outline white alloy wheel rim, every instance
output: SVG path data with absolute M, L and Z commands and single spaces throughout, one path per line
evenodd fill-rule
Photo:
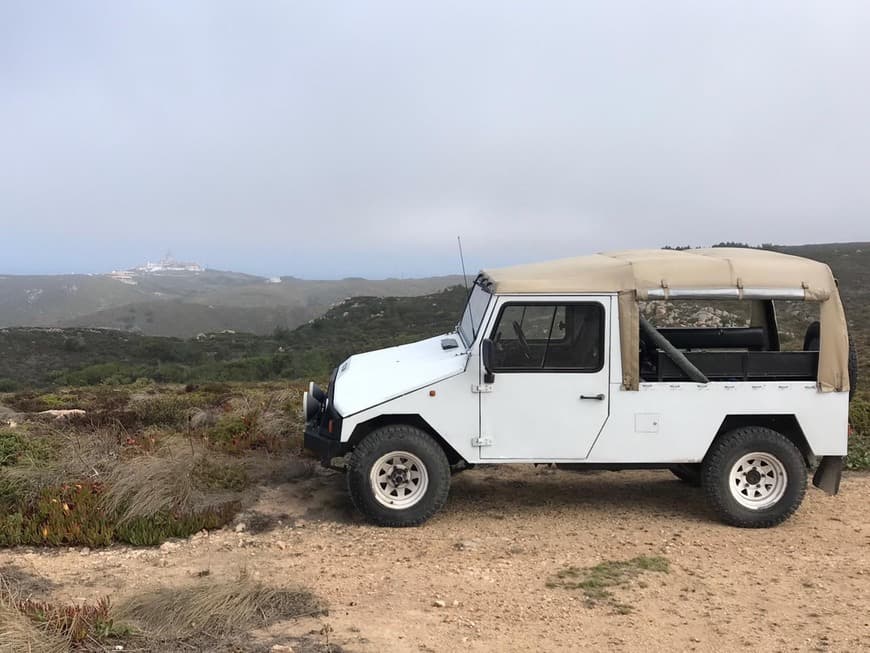
M 754 510 L 759 510 L 771 507 L 781 499 L 785 492 L 788 480 L 785 468 L 778 458 L 769 453 L 761 452 L 751 452 L 738 459 L 732 467 L 729 477 L 729 483 L 731 494 L 738 503 L 747 508 Z
M 412 507 L 422 499 L 428 489 L 428 474 L 425 466 L 419 457 L 406 451 L 395 451 L 384 455 L 375 462 L 371 469 L 370 480 L 375 499 L 382 505 L 389 508 L 398 510 Z

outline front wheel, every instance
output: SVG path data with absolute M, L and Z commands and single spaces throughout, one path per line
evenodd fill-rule
M 423 523 L 445 504 L 449 490 L 451 470 L 443 450 L 428 433 L 409 425 L 392 425 L 375 430 L 364 438 L 356 447 L 349 458 L 347 478 L 349 492 L 354 505 L 371 521 L 379 525 L 396 527 L 413 526 Z
M 701 478 L 710 505 L 723 521 L 734 526 L 749 528 L 771 527 L 783 522 L 795 512 L 804 498 L 807 482 L 807 468 L 802 454 L 792 442 L 780 433 L 764 427 L 748 426 L 727 433 L 714 442 L 702 465 Z

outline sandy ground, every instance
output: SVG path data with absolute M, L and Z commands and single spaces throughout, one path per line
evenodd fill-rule
M 521 466 L 478 468 L 455 477 L 447 507 L 426 525 L 413 529 L 383 529 L 362 523 L 349 507 L 342 476 L 325 470 L 302 482 L 268 488 L 243 520 L 247 529 L 239 534 L 232 528 L 150 549 L 119 547 L 99 551 L 19 549 L 0 551 L 0 567 L 41 576 L 53 584 L 34 589 L 68 600 L 94 600 L 103 595 L 119 596 L 157 585 L 192 583 L 200 571 L 231 577 L 243 569 L 270 581 L 308 586 L 330 606 L 328 614 L 274 624 L 237 643 L 240 650 L 267 651 L 275 644 L 291 644 L 295 650 L 326 650 L 325 625 L 334 650 L 367 652 L 440 651 L 683 650 L 870 651 L 870 475 L 847 475 L 840 496 L 831 498 L 812 488 L 798 513 L 779 528 L 743 531 L 715 523 L 706 509 L 701 491 L 684 485 L 666 472 L 576 473 Z M 643 555 L 662 555 L 670 562 L 670 573 L 648 573 L 615 593 L 618 600 L 633 607 L 630 614 L 618 614 L 609 603 L 588 606 L 581 591 L 547 586 L 547 580 L 568 564 L 582 567 Z

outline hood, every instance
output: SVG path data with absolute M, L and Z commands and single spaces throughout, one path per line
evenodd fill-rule
M 457 333 L 435 337 L 413 343 L 351 356 L 340 367 L 335 379 L 334 406 L 340 415 L 347 416 L 463 372 L 469 356 Z M 443 350 L 441 342 L 445 339 L 455 340 L 459 347 Z

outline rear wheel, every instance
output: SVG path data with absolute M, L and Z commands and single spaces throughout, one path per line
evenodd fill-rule
M 702 465 L 701 474 L 702 483 L 711 507 L 724 522 L 738 527 L 755 528 L 775 526 L 788 518 L 799 507 L 805 493 L 807 482 L 807 470 L 803 456 L 796 446 L 782 434 L 764 427 L 750 426 L 736 429 L 720 437 L 711 447 Z
M 449 490 L 451 470 L 443 450 L 428 433 L 409 425 L 392 425 L 376 430 L 364 438 L 356 447 L 349 458 L 347 478 L 349 492 L 354 505 L 371 521 L 380 525 L 397 527 L 420 525 L 440 509 L 446 501 Z

